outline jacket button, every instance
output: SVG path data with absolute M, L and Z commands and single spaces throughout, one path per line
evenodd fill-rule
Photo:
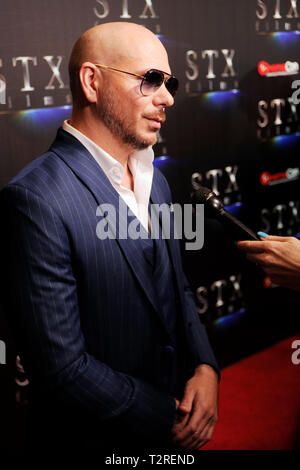
M 174 352 L 174 347 L 170 345 L 168 345 L 164 347 L 165 351 L 171 354 L 175 353 Z

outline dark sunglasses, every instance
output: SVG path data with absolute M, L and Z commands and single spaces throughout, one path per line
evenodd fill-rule
M 140 91 L 144 96 L 148 96 L 156 92 L 157 89 L 164 83 L 169 93 L 173 96 L 175 95 L 179 85 L 178 79 L 170 74 L 156 69 L 151 69 L 146 72 L 145 75 L 140 75 L 132 73 L 104 65 L 100 64 L 93 64 L 98 67 L 123 73 L 137 77 L 142 79 L 140 87 Z

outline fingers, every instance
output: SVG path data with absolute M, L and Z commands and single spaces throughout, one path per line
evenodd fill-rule
M 207 421 L 203 420 L 203 421 L 199 427 L 192 425 L 194 424 L 189 424 L 188 427 L 189 428 L 188 432 L 180 433 L 185 437 L 178 436 L 174 441 L 175 444 L 186 449 L 192 450 L 196 450 L 204 445 L 211 439 L 214 429 L 216 422 L 212 416 Z M 187 431 L 187 428 L 184 429 Z
M 174 443 L 178 445 L 188 449 L 200 447 L 200 445 L 204 445 L 208 436 L 208 434 L 212 434 L 213 428 L 216 422 L 216 418 L 214 415 L 214 411 L 209 409 L 204 406 L 197 400 L 196 400 L 193 407 L 192 414 L 189 415 L 189 419 L 185 427 L 178 432 L 174 438 Z
M 180 402 L 176 397 L 175 399 L 176 409 L 176 413 L 174 423 L 171 431 L 173 435 L 175 435 L 183 429 L 187 422 L 189 417 L 188 413 L 186 413 L 179 409 L 180 403 Z
M 266 242 L 262 241 L 240 241 L 237 243 L 240 250 L 245 251 L 249 253 L 263 253 L 265 250 L 266 246 Z
M 194 394 L 192 390 L 188 387 L 186 387 L 184 391 L 184 394 L 182 399 L 179 405 L 178 410 L 183 413 L 190 413 L 192 409 L 193 400 L 194 398 Z
M 177 411 L 174 423 L 171 431 L 172 435 L 176 436 L 179 433 L 183 430 L 187 423 L 189 418 L 189 414 L 179 414 L 178 411 Z
M 249 253 L 254 254 L 271 253 L 279 248 L 282 249 L 283 245 L 281 245 L 282 242 L 286 243 L 291 241 L 292 237 L 276 237 L 270 236 L 264 241 L 239 241 L 237 245 L 240 250 Z
M 174 444 L 187 449 L 196 449 L 204 445 L 210 438 L 217 420 L 218 400 L 218 380 L 217 375 L 213 369 L 209 366 L 203 365 L 199 365 L 195 370 L 194 376 L 187 382 L 184 391 L 184 395 L 178 408 L 177 413 L 185 413 L 185 423 L 184 427 L 175 427 L 175 431 L 173 441 Z
M 265 256 L 264 253 L 247 253 L 246 256 L 246 258 L 250 261 L 255 263 L 261 266 L 264 265 L 265 260 Z
M 207 424 L 206 426 L 200 434 L 199 436 L 199 440 L 194 441 L 194 442 L 189 445 L 188 449 L 193 450 L 198 450 L 211 440 L 214 430 L 216 423 L 212 418 Z
M 273 241 L 284 242 L 288 241 L 289 237 L 290 238 L 292 237 L 284 236 L 274 236 L 268 235 L 268 237 L 264 239 L 267 241 Z
M 271 236 L 267 234 L 264 232 L 259 231 L 257 234 L 261 239 L 271 241 L 275 241 L 282 242 L 286 241 L 287 238 L 291 238 L 290 237 L 284 236 Z
M 270 242 L 288 242 L 295 239 L 296 240 L 294 237 L 290 237 L 284 236 L 286 237 L 278 236 L 268 236 L 262 241 L 238 241 L 237 244 L 240 250 L 249 252 L 254 253 L 261 253 L 270 249 L 275 245 L 271 244 Z

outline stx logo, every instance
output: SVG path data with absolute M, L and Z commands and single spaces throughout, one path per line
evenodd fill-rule
M 203 91 L 225 90 L 229 89 L 238 88 L 238 82 L 235 77 L 237 76 L 233 61 L 235 54 L 235 49 L 223 49 L 219 50 L 207 49 L 206 50 L 202 50 L 200 55 L 194 50 L 188 50 L 186 53 L 186 59 L 187 69 L 185 73 L 187 80 L 185 88 L 188 94 L 199 93 Z M 206 64 L 206 68 L 205 81 L 201 82 L 200 75 L 200 69 L 205 71 L 204 64 Z M 199 56 L 201 61 L 199 65 Z
M 282 19 L 281 3 L 285 2 L 281 0 L 274 0 L 269 2 L 269 5 L 274 8 L 270 11 L 268 10 L 267 1 L 265 0 L 257 0 L 257 6 L 256 15 L 258 19 L 262 20 L 268 17 L 269 11 L 274 19 Z M 288 0 L 284 3 L 289 5 L 289 9 L 285 16 L 286 18 L 290 19 L 299 17 L 297 9 L 297 0 Z
M 257 0 L 256 11 L 256 15 L 257 19 L 256 24 L 256 32 L 263 33 L 275 31 L 290 31 L 299 29 L 299 21 L 298 23 L 299 15 L 297 5 L 297 0 Z
M 31 85 L 30 76 L 30 69 L 29 63 L 31 62 L 32 66 L 37 66 L 37 57 L 29 57 L 21 56 L 19 57 L 12 57 L 12 63 L 13 67 L 17 67 L 18 64 L 21 64 L 24 84 L 20 91 L 24 92 L 33 91 L 35 88 Z M 60 68 L 63 58 L 63 56 L 57 56 L 56 64 L 54 61 L 54 56 L 43 56 L 43 58 L 48 64 L 52 74 L 48 83 L 44 88 L 46 90 L 51 90 L 55 89 L 54 81 L 58 81 L 58 88 L 67 88 L 61 77 Z
M 286 99 L 282 98 L 276 98 L 270 101 L 260 100 L 258 103 L 258 120 L 257 118 L 258 131 L 257 135 L 259 139 L 263 140 L 271 138 L 275 136 L 286 135 L 296 132 L 300 129 L 299 111 L 297 106 L 294 102 L 293 96 Z
M 278 204 L 273 207 L 269 208 L 262 208 L 260 214 L 261 226 L 260 230 L 264 231 L 264 232 L 282 236 L 288 235 L 292 235 L 298 232 L 300 227 L 299 206 L 299 200 L 294 201 L 292 199 L 290 202 Z
M 65 90 L 69 88 L 66 77 L 64 77 L 61 70 L 64 59 L 64 56 L 44 55 L 40 60 L 35 56 L 17 56 L 11 58 L 11 62 L 5 64 L 0 58 L 0 67 L 8 70 L 9 65 L 13 67 L 9 72 L 14 82 L 16 73 L 20 78 L 20 92 L 24 94 L 26 108 L 31 106 L 32 92 L 36 90 L 36 84 L 42 83 L 41 75 L 43 75 L 43 79 L 45 79 L 45 63 L 47 64 L 49 73 L 42 87 L 42 94 L 45 91 Z M 53 96 L 43 96 L 43 106 L 54 105 Z M 69 94 L 63 94 L 65 102 L 59 104 L 70 104 L 71 100 Z M 13 106 L 11 96 L 7 96 L 7 104 L 10 110 Z M 35 83 L 32 79 L 32 72 L 36 67 L 38 74 L 35 73 Z M 2 76 L 2 81 L 6 81 L 6 77 Z M 7 92 L 7 85 L 6 87 L 6 94 Z
M 243 294 L 241 288 L 241 274 L 233 274 L 227 279 L 223 279 L 215 281 L 209 286 L 201 286 L 196 289 L 197 310 L 199 314 L 207 316 L 210 321 L 212 321 L 216 319 L 238 310 L 243 306 Z
M 153 2 L 155 0 L 140 0 L 142 10 L 138 16 L 140 19 L 144 19 L 153 18 L 151 19 L 159 18 L 154 9 Z M 93 9 L 94 14 L 98 19 L 102 20 L 108 17 L 110 13 L 110 2 L 107 0 L 96 0 L 96 4 Z M 129 10 L 129 0 L 120 0 L 120 19 L 131 19 L 132 17 Z
M 199 189 L 199 184 L 202 185 L 207 186 L 217 195 L 221 195 L 223 199 L 224 204 L 229 204 L 240 200 L 240 189 L 237 182 L 238 165 L 232 166 L 227 166 L 223 169 L 214 169 L 208 170 L 205 174 L 196 172 L 191 176 L 192 185 L 195 190 Z

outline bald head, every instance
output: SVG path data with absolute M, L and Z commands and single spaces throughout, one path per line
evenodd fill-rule
M 106 65 L 119 68 L 126 68 L 130 71 L 130 65 L 140 57 L 148 57 L 150 61 L 157 51 L 167 59 L 167 54 L 160 40 L 149 30 L 143 26 L 131 23 L 112 22 L 114 23 L 107 23 L 93 27 L 82 34 L 75 44 L 72 51 L 69 64 L 70 85 L 74 103 L 78 102 L 81 92 L 80 83 L 78 79 L 78 72 L 81 66 L 85 62 L 100 63 Z M 149 62 L 149 68 L 158 68 L 154 64 Z

